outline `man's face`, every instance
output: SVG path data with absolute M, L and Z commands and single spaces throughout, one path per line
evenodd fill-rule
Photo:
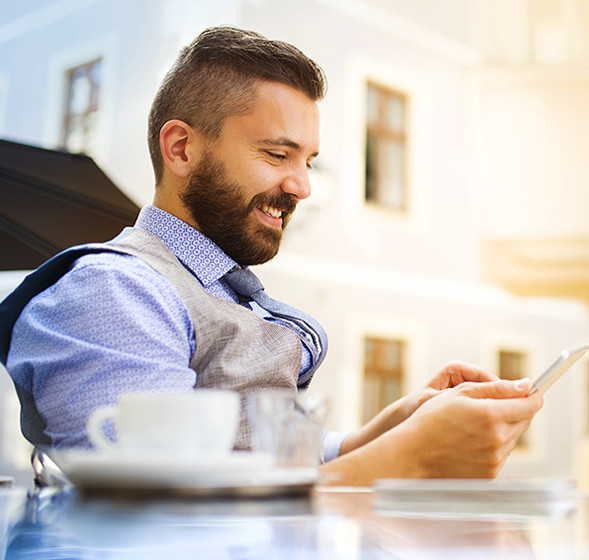
M 241 265 L 260 264 L 273 258 L 279 249 L 283 231 L 299 201 L 309 196 L 311 189 L 308 174 L 310 163 L 317 156 L 319 143 L 319 116 L 317 104 L 302 93 L 288 86 L 275 83 L 263 83 L 258 87 L 252 110 L 246 114 L 227 117 L 219 139 L 208 145 L 190 179 L 182 200 L 194 221 L 193 225 L 211 239 L 232 258 Z

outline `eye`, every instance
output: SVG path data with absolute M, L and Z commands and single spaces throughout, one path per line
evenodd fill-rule
M 280 161 L 285 160 L 287 156 L 285 154 L 281 153 L 274 152 L 270 151 L 265 152 L 272 158 Z

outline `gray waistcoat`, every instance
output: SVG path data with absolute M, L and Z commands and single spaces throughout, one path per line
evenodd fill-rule
M 140 258 L 165 277 L 175 286 L 187 306 L 194 325 L 196 342 L 196 349 L 189 366 L 197 372 L 196 388 L 223 388 L 238 391 L 242 399 L 242 418 L 235 444 L 235 449 L 248 449 L 251 444 L 251 433 L 247 419 L 247 394 L 265 388 L 283 388 L 296 392 L 302 354 L 301 343 L 297 335 L 289 328 L 264 320 L 248 309 L 239 305 L 208 294 L 197 279 L 188 271 L 160 238 L 141 228 L 134 228 L 130 234 L 115 242 L 114 247 Z
M 235 445 L 238 450 L 251 447 L 251 432 L 247 418 L 247 394 L 266 388 L 281 388 L 296 392 L 302 352 L 300 338 L 288 328 L 262 319 L 246 308 L 208 294 L 197 279 L 186 269 L 161 239 L 145 230 L 137 227 L 126 229 L 117 239 L 105 244 L 91 244 L 70 248 L 55 256 L 25 278 L 21 284 L 0 304 L 0 362 L 6 364 L 14 324 L 27 303 L 36 295 L 49 287 L 68 271 L 76 260 L 85 254 L 105 252 L 118 252 L 137 256 L 166 278 L 175 286 L 188 309 L 194 325 L 196 341 L 196 349 L 189 365 L 197 374 L 196 388 L 224 388 L 238 391 L 242 400 L 241 422 Z M 28 389 L 15 382 L 15 387 L 21 403 L 21 427 L 26 438 L 35 445 L 44 445 L 53 443 L 45 432 L 46 424 L 37 409 L 34 398 Z M 306 386 L 318 363 L 306 374 L 301 386 Z

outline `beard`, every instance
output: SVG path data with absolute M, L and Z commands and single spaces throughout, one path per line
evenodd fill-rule
M 237 182 L 232 182 L 227 179 L 224 164 L 207 151 L 202 156 L 195 170 L 191 173 L 187 187 L 182 197 L 182 201 L 201 231 L 237 263 L 243 266 L 261 264 L 272 259 L 279 250 L 283 231 L 291 217 L 297 203 L 291 195 L 283 192 L 279 194 L 259 193 L 248 202 L 245 197 L 246 188 Z M 282 210 L 282 228 L 274 228 L 259 222 L 253 212 L 263 204 Z

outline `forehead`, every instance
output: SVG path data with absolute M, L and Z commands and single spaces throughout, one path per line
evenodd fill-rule
M 309 98 L 306 94 L 286 85 L 272 82 L 262 82 L 256 87 L 253 102 L 248 112 L 241 115 L 228 116 L 224 122 L 222 135 L 225 140 L 243 140 L 247 142 L 262 142 L 279 138 L 286 139 L 300 146 L 308 155 L 317 153 L 319 149 L 319 112 L 317 103 Z

